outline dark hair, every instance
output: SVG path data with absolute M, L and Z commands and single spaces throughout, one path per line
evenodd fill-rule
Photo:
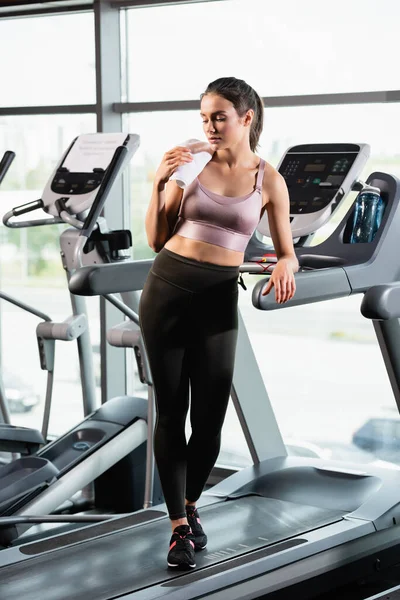
M 200 99 L 207 94 L 216 94 L 223 97 L 232 103 L 238 114 L 241 118 L 250 109 L 254 110 L 254 115 L 250 131 L 250 146 L 253 153 L 259 145 L 259 139 L 263 128 L 264 114 L 264 106 L 260 97 L 254 89 L 243 80 L 232 77 L 222 77 L 208 84 L 205 92 L 201 94 Z

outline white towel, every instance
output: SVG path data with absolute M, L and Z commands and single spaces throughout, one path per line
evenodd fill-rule
M 190 185 L 201 172 L 209 161 L 210 161 L 214 152 L 211 147 L 207 142 L 203 142 L 197 139 L 191 139 L 186 141 L 181 145 L 189 148 L 194 159 L 189 163 L 179 166 L 171 176 L 170 180 L 176 180 L 177 185 L 183 189 Z

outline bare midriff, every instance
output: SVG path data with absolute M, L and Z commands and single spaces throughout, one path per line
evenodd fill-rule
M 205 262 L 223 266 L 239 266 L 243 263 L 244 253 L 228 249 L 209 243 L 191 239 L 175 234 L 165 243 L 165 248 L 175 253 L 201 262 Z

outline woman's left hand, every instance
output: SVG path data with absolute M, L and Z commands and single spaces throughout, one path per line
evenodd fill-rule
M 275 286 L 275 298 L 277 303 L 283 303 L 293 298 L 296 288 L 293 265 L 291 260 L 286 258 L 281 258 L 277 262 L 266 287 L 262 293 L 263 296 L 268 294 L 271 290 Z

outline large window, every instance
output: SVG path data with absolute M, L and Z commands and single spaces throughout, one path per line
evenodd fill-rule
M 95 67 L 94 24 L 93 13 L 87 13 L 35 18 L 25 18 L 0 20 L 1 91 L 0 98 L 0 106 L 64 105 L 95 102 Z
M 386 89 L 398 89 L 400 81 L 396 61 L 398 53 L 398 24 L 400 17 L 400 4 L 395 0 L 353 0 L 349 2 L 341 0 L 327 6 L 319 0 L 282 0 L 278 2 L 267 2 L 263 0 L 235 0 L 228 2 L 213 2 L 129 10 L 129 100 L 135 101 L 196 99 L 209 82 L 221 76 L 232 75 L 246 80 L 263 96 L 372 91 Z

